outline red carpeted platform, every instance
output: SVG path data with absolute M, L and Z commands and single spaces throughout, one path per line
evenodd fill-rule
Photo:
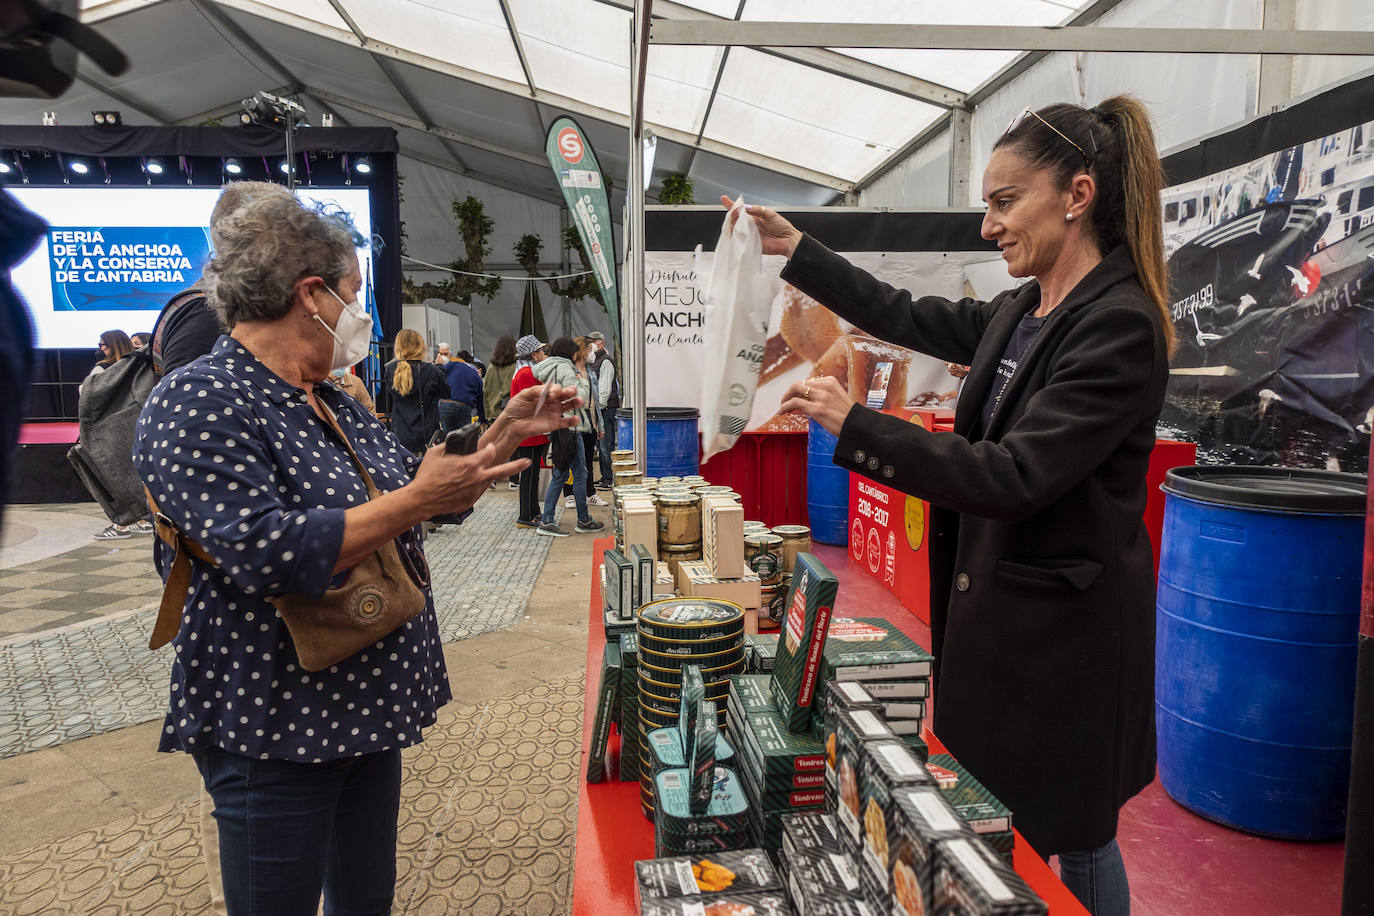
M 74 444 L 78 438 L 79 427 L 77 423 L 54 422 L 48 423 L 30 423 L 22 424 L 20 428 L 19 445 L 61 444 L 68 445 Z
M 599 916 L 636 913 L 632 862 L 653 857 L 652 824 L 642 816 L 639 805 L 639 782 L 617 782 L 613 768 L 608 781 L 596 784 L 580 783 L 573 902 L 573 916 Z M 842 584 L 834 612 L 838 616 L 882 616 L 922 644 L 929 646 L 929 630 L 876 581 L 851 569 L 847 550 L 817 546 L 815 553 L 841 577 Z M 592 584 L 589 612 L 589 631 L 582 764 L 584 774 L 591 737 L 601 661 L 605 645 L 599 571 L 602 553 L 613 544 L 613 538 L 597 539 L 592 548 Z M 1050 904 L 1050 916 L 1080 916 L 1086 912 L 1018 834 L 1014 865 L 1030 885 Z M 618 747 L 618 736 L 612 736 L 612 747 Z

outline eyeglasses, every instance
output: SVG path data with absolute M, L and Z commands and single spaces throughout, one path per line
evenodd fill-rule
M 1006 129 L 1004 135 L 1012 133 L 1024 122 L 1027 116 L 1032 116 L 1080 152 L 1085 162 L 1086 167 L 1091 168 L 1093 160 L 1081 146 L 1051 124 L 1031 108 L 1027 107 L 1013 119 Z M 1094 139 L 1090 132 L 1088 136 L 1095 157 L 1098 151 Z

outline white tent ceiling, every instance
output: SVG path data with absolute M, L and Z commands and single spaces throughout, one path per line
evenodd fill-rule
M 82 17 L 130 54 L 134 67 L 120 78 L 108 78 L 83 60 L 80 81 L 60 100 L 0 100 L 0 121 L 37 124 L 43 110 L 57 110 L 60 124 L 85 123 L 91 109 L 121 108 L 127 123 L 191 123 L 238 114 L 239 100 L 260 89 L 298 92 L 314 123 L 327 110 L 342 124 L 397 126 L 403 156 L 554 203 L 560 199 L 543 152 L 545 127 L 557 114 L 572 113 L 584 124 L 607 171 L 624 187 L 629 100 L 630 0 L 82 0 Z M 660 138 L 650 197 L 666 173 L 690 172 L 702 201 L 745 186 L 761 201 L 799 205 L 827 204 L 904 147 L 912 138 L 1017 57 L 1015 52 L 759 50 L 664 46 L 652 49 L 645 95 L 646 121 Z M 655 16 L 757 20 L 1044 25 L 1064 23 L 1086 8 L 1115 5 L 1084 0 L 860 0 L 838 5 L 827 0 L 659 0 Z

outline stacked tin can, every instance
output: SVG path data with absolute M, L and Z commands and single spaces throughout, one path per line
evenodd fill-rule
M 780 587 L 784 595 L 790 586 L 797 555 L 811 550 L 811 532 L 809 527 L 800 525 L 783 525 L 772 527 L 771 533 L 781 538 L 782 577 Z
M 745 562 L 760 579 L 761 600 L 758 616 L 760 629 L 774 629 L 781 623 L 785 594 L 783 583 L 783 538 L 764 529 L 760 530 L 745 528 Z
M 676 582 L 678 574 L 678 567 L 682 562 L 700 559 L 702 554 L 701 504 L 699 495 L 690 487 L 680 481 L 673 483 L 660 483 L 655 492 L 655 502 L 658 518 L 659 558 L 668 564 Z
M 717 702 L 719 724 L 723 727 L 730 676 L 744 671 L 744 610 L 737 605 L 713 599 L 675 598 L 651 602 L 641 607 L 638 614 L 638 649 L 639 705 L 637 725 L 628 722 L 622 733 L 622 746 L 640 747 L 641 806 L 646 817 L 653 819 L 654 805 L 652 770 L 653 756 L 647 744 L 647 732 L 678 725 L 683 666 L 699 666 L 704 680 L 704 699 Z

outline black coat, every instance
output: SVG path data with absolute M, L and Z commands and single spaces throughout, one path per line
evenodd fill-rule
M 856 404 L 843 423 L 834 463 L 931 502 L 929 541 L 933 649 L 937 657 L 934 727 L 951 752 L 1013 810 L 1015 824 L 1041 854 L 1097 849 L 1115 836 L 1118 808 L 1154 778 L 1154 578 L 1151 546 L 1141 518 L 1146 504 L 1146 473 L 1167 380 L 1167 349 L 1159 313 L 1136 280 L 1133 262 L 1124 247 L 1110 252 L 1051 313 L 1010 380 L 989 429 L 979 431 L 979 416 L 1007 342 L 1021 318 L 1040 303 L 1036 281 L 987 301 L 917 298 L 882 283 L 807 237 L 782 273 L 784 279 L 874 336 L 971 368 L 956 410 L 954 433 L 931 432 Z
M 384 367 L 384 383 L 391 396 L 390 420 L 393 431 L 404 446 L 414 454 L 422 454 L 439 426 L 438 405 L 439 399 L 450 397 L 447 379 L 442 369 L 427 361 L 410 360 L 412 375 L 412 388 L 405 396 L 397 393 L 394 386 L 394 376 L 399 360 L 393 360 Z

